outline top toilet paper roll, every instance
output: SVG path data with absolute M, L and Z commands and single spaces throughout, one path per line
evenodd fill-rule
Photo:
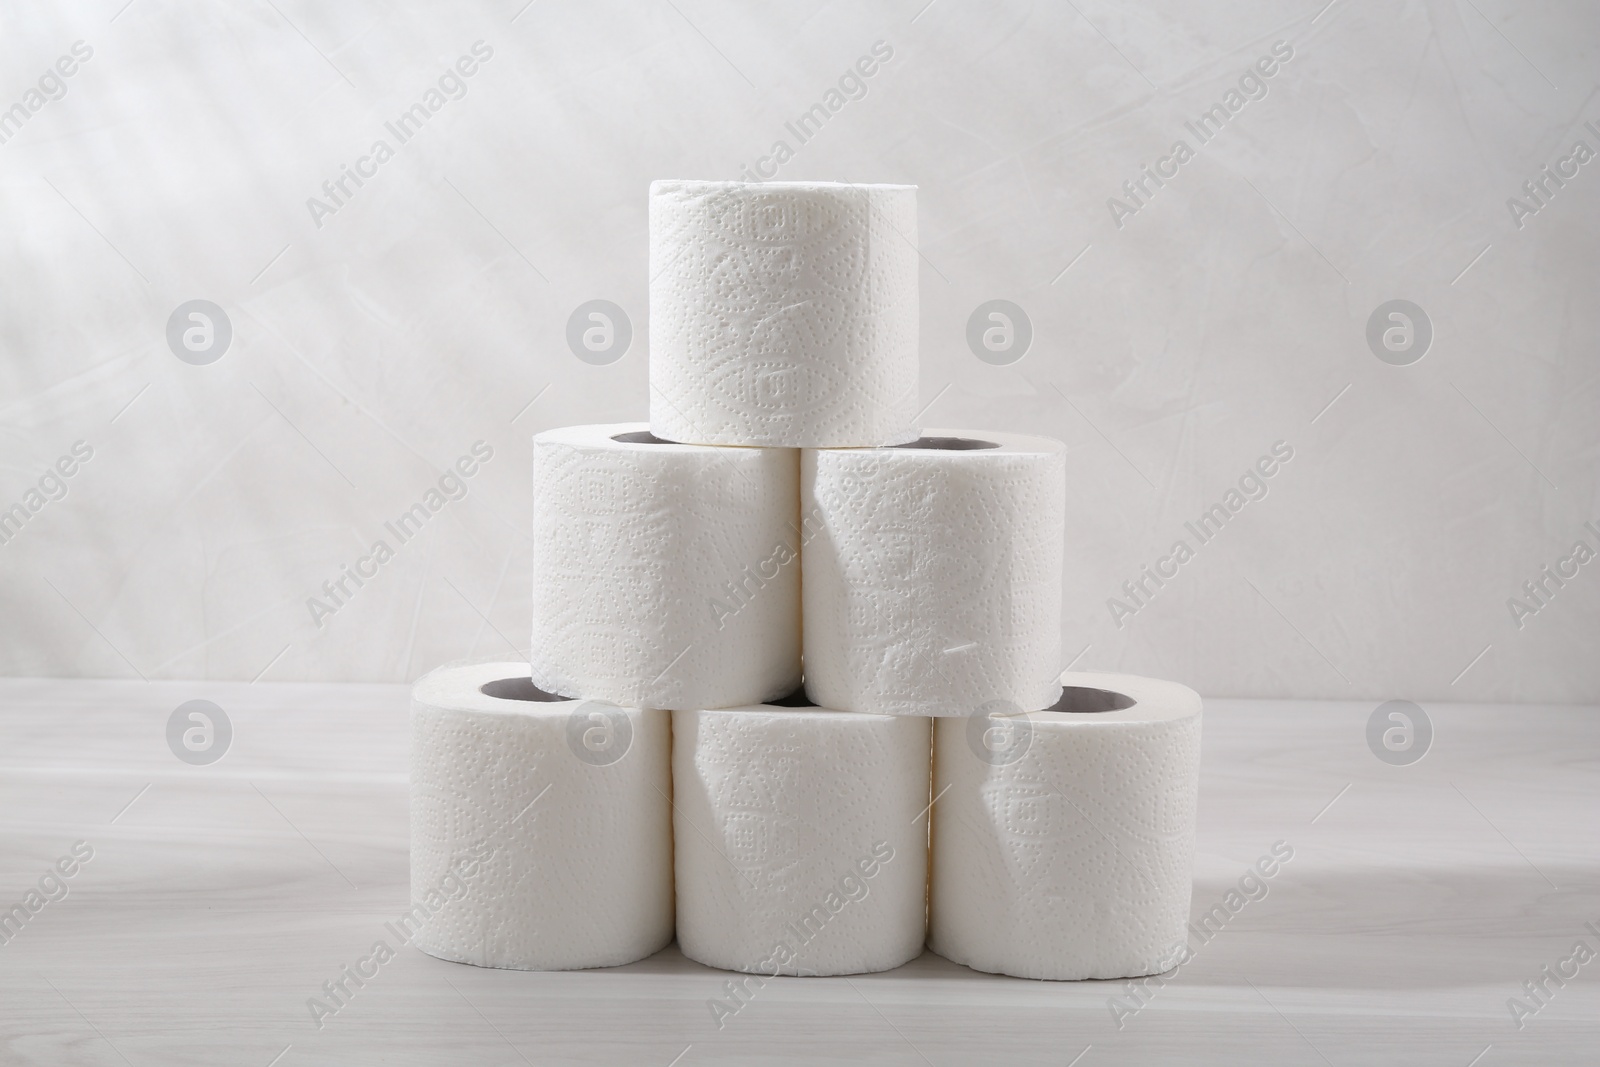
M 1118 674 L 1070 672 L 1060 677 L 1065 689 L 1056 707 L 1024 716 L 941 719 L 935 723 L 934 791 L 940 798 L 933 811 L 929 947 L 942 956 L 980 970 L 1036 979 L 1118 978 L 1162 973 L 1181 956 L 1190 905 L 1202 708 L 1198 694 L 1178 683 Z
M 785 449 L 721 448 L 662 442 L 636 423 L 569 427 L 543 432 L 534 437 L 532 681 L 541 688 L 563 696 L 602 699 L 624 706 L 671 709 L 723 707 L 763 702 L 794 690 L 800 679 L 798 452 Z
M 918 267 L 915 186 L 800 182 L 654 181 L 650 188 L 650 419 L 652 431 L 666 439 L 709 444 L 804 447 L 871 446 L 914 440 L 918 379 Z
M 876 449 L 805 450 L 802 455 L 804 649 L 807 692 L 822 705 L 858 712 L 962 717 L 997 701 L 1019 712 L 1049 706 L 1058 694 L 1065 496 L 1063 444 L 1052 439 L 977 431 L 929 430 L 916 444 Z

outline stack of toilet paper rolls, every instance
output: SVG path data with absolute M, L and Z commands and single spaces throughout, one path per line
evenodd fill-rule
M 1165 970 L 1183 936 L 1189 905 L 1201 704 L 1190 689 L 1150 679 L 1059 671 L 1065 492 L 1062 443 L 1007 433 L 917 428 L 918 319 L 914 186 L 668 181 L 650 190 L 650 422 L 552 429 L 533 438 L 533 618 L 530 663 L 452 664 L 419 680 L 413 696 L 412 880 L 417 947 L 444 958 L 498 968 L 557 969 L 619 965 L 654 953 L 675 937 L 685 956 L 711 966 L 765 976 L 867 973 L 897 967 L 929 948 L 972 968 L 1032 978 L 1124 978 Z

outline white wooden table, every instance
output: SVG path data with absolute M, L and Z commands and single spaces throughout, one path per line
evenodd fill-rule
M 777 1063 L 968 1064 L 1435 1064 L 1447 1067 L 1600 1063 L 1600 958 L 1586 965 L 1517 1030 L 1506 1002 L 1583 940 L 1599 953 L 1600 861 L 1600 708 L 1429 705 L 1436 734 L 1427 758 L 1404 768 L 1380 763 L 1364 740 L 1370 704 L 1208 701 L 1194 913 L 1208 910 L 1276 840 L 1290 843 L 1295 858 L 1119 1030 L 1108 1004 L 1122 982 L 1044 983 L 978 974 L 929 954 L 885 975 L 776 980 L 719 1032 L 707 1005 L 728 976 L 684 960 L 674 947 L 631 967 L 576 973 L 512 973 L 452 965 L 405 948 L 318 1030 L 306 1001 L 363 954 L 407 905 L 406 688 L 391 686 L 0 680 L 0 909 L 17 902 L 81 840 L 94 852 L 0 949 L 0 1064 L 72 1065 L 643 1064 Z M 164 731 L 173 708 L 194 697 L 214 700 L 232 719 L 232 747 L 218 763 L 193 767 L 172 755 Z

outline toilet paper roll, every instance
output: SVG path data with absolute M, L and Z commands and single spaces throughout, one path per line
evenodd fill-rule
M 872 972 L 897 967 L 921 953 L 925 932 L 926 850 L 930 730 L 927 720 L 853 714 L 808 706 L 802 696 L 786 705 L 673 713 L 678 944 L 685 956 L 714 967 L 768 975 L 832 975 Z
M 650 422 L 654 432 L 668 439 L 712 444 L 778 446 L 869 446 L 913 440 L 918 403 L 918 273 L 915 186 L 788 182 L 655 181 L 650 187 Z
M 878 449 L 806 450 L 802 454 L 803 573 L 805 674 L 808 693 L 825 706 L 860 712 L 964 717 L 993 701 L 1009 702 L 1019 710 L 1049 706 L 1059 693 L 1061 601 L 1065 504 L 1064 446 L 1056 440 L 982 431 L 927 430 L 924 437 L 908 445 Z
M 394 926 L 396 934 L 433 956 L 473 965 L 534 970 L 554 970 L 621 965 L 648 956 L 668 944 L 673 934 L 669 713 L 557 698 L 532 686 L 523 663 L 495 662 L 442 667 L 419 680 L 413 687 L 411 775 L 411 910 Z
M 1201 701 L 1196 692 L 1176 683 L 1124 675 L 1070 672 L 1062 676 L 1063 696 L 1049 711 L 1014 717 L 988 716 L 936 720 L 934 787 L 940 798 L 933 809 L 929 946 L 934 952 L 978 970 L 1036 979 L 1118 978 L 1160 973 L 1172 967 L 1188 921 L 1200 747 Z
M 531 676 L 537 687 L 563 696 L 601 699 L 629 707 L 668 708 L 737 706 L 775 698 L 796 689 L 800 679 L 798 454 L 795 450 L 709 447 L 659 441 L 642 423 L 557 428 L 534 436 L 533 612 Z

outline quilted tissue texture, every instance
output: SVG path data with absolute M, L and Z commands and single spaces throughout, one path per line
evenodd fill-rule
M 601 699 L 632 708 L 707 708 L 759 703 L 795 690 L 800 680 L 798 452 L 790 449 L 718 448 L 653 441 L 643 423 L 560 428 L 535 435 L 533 447 L 533 616 L 530 673 L 536 686 L 564 696 Z
M 806 447 L 869 446 L 914 440 L 918 382 L 918 278 L 916 188 L 909 186 L 790 182 L 655 181 L 650 187 L 650 422 L 655 434 L 673 440 L 710 444 Z
M 1067 980 L 1131 977 L 1169 970 L 1186 941 L 1200 753 L 1201 700 L 1192 690 L 1178 684 L 1115 674 L 1067 673 L 1063 706 L 1086 689 L 1122 694 L 1137 702 L 1123 710 L 1035 713 L 1023 719 L 936 719 L 934 789 L 940 798 L 933 810 L 929 948 L 951 960 L 981 970 L 1027 978 Z
M 859 715 L 815 708 L 762 706 L 716 711 L 673 712 L 676 867 L 679 945 L 685 956 L 711 966 L 759 974 L 828 975 L 872 972 L 896 967 L 921 953 L 925 933 L 926 831 L 922 815 L 929 801 L 929 722 L 922 719 Z
M 484 683 L 516 678 L 526 686 L 526 664 L 504 662 L 439 668 L 413 686 L 411 793 L 411 914 L 396 927 L 406 932 L 420 921 L 412 943 L 433 956 L 478 966 L 550 970 L 620 965 L 646 957 L 668 944 L 673 934 L 669 714 L 586 702 L 504 699 L 481 692 Z
M 964 716 L 997 701 L 1020 713 L 1050 706 L 1058 696 L 1065 494 L 1063 445 L 1051 439 L 973 431 L 929 430 L 920 444 L 893 448 L 803 451 L 802 460 L 804 644 L 807 693 L 822 705 L 856 712 Z M 997 445 L 993 447 L 950 447 L 951 441 Z

